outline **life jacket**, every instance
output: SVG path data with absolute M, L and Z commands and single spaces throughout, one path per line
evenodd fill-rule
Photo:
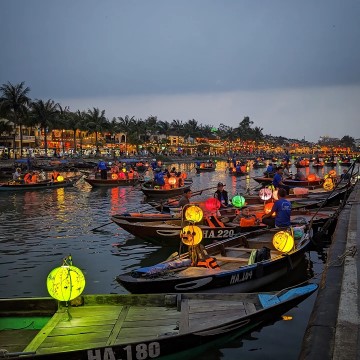
M 240 225 L 241 227 L 245 227 L 254 226 L 255 225 L 255 221 L 256 221 L 255 217 L 245 218 L 244 217 L 240 219 Z
M 31 181 L 33 183 L 37 183 L 38 181 L 38 175 L 34 174 L 33 176 L 32 174 Z
M 207 258 L 208 259 L 198 261 L 196 266 L 199 267 L 214 269 L 220 270 L 220 266 L 219 266 L 214 258 L 211 257 Z
M 32 181 L 32 175 L 30 173 L 26 173 L 24 177 L 24 182 L 27 183 L 31 183 Z

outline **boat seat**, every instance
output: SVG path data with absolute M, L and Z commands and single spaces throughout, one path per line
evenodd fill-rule
M 225 247 L 225 250 L 230 251 L 241 251 L 250 253 L 254 250 L 258 250 L 256 249 L 249 248 L 237 247 Z

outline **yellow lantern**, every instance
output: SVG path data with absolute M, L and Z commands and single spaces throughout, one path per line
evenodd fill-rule
M 292 235 L 288 232 L 286 231 L 279 231 L 274 235 L 273 240 L 273 246 L 274 246 L 276 250 L 286 253 L 292 250 L 294 246 L 294 239 Z
M 177 181 L 175 177 L 171 177 L 168 179 L 168 183 L 171 185 L 175 185 Z
M 337 175 L 336 171 L 334 170 L 330 170 L 329 172 L 329 176 L 332 177 L 336 177 Z
M 117 180 L 118 179 L 118 175 L 115 173 L 114 172 L 111 176 L 111 177 L 113 180 Z
M 64 181 L 64 177 L 60 175 L 59 175 L 56 180 L 59 181 L 59 182 Z
M 202 231 L 198 226 L 194 225 L 189 225 L 184 227 L 181 231 L 180 236 L 182 241 L 185 245 L 192 246 L 199 244 L 201 241 L 203 236 Z
M 122 168 L 122 172 L 125 173 L 127 172 L 126 168 Z
M 326 191 L 330 191 L 334 189 L 334 184 L 332 179 L 330 178 L 326 178 L 324 182 L 323 187 Z
M 189 221 L 194 222 L 198 222 L 202 220 L 203 216 L 203 212 L 201 208 L 198 206 L 192 205 L 188 207 L 187 206 L 185 213 L 185 218 Z
M 72 300 L 81 295 L 85 287 L 85 277 L 80 269 L 72 265 L 71 257 L 64 259 L 63 265 L 52 270 L 49 274 L 47 278 L 47 289 L 51 297 L 52 297 L 60 301 L 68 301 Z

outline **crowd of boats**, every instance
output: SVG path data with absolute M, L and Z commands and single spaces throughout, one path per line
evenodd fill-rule
M 232 176 L 248 176 L 250 166 L 264 168 L 265 176 L 253 178 L 259 185 L 253 192 L 234 196 L 223 206 L 219 198 L 212 196 L 197 201 L 197 196 L 213 188 L 192 191 L 188 203 L 179 207 L 179 202 L 191 189 L 193 181 L 189 174 L 166 168 L 161 162 L 155 160 L 147 164 L 120 161 L 103 165 L 100 160 L 93 171 L 85 171 L 74 177 L 65 177 L 53 171 L 46 179 L 26 183 L 23 176 L 1 184 L 0 189 L 5 191 L 37 189 L 73 185 L 82 178 L 93 187 L 130 186 L 134 189 L 140 189 L 153 210 L 115 214 L 109 220 L 136 237 L 155 244 L 176 250 L 167 259 L 117 276 L 117 281 L 132 294 L 122 295 L 82 295 L 72 299 L 70 290 L 76 286 L 72 273 L 72 264 L 62 264 L 67 269 L 60 281 L 51 276 L 47 279 L 56 289 L 54 298 L 0 299 L 0 342 L 2 346 L 0 358 L 25 359 L 150 359 L 166 357 L 185 359 L 209 347 L 242 335 L 289 310 L 316 291 L 318 285 L 310 283 L 274 293 L 258 291 L 264 286 L 294 271 L 300 264 L 310 246 L 316 241 L 317 234 L 331 234 L 336 224 L 336 220 L 359 177 L 356 162 L 352 162 L 340 176 L 331 166 L 324 177 L 308 175 L 306 179 L 297 179 L 294 175 L 282 176 L 282 184 L 288 188 L 287 200 L 291 203 L 291 225 L 283 228 L 272 228 L 263 223 L 264 215 L 272 211 L 274 203 L 278 200 L 278 189 L 274 184 L 274 175 L 280 167 L 268 168 L 273 162 L 245 162 L 229 159 L 227 171 Z M 194 163 L 198 177 L 202 172 L 217 171 L 216 162 L 207 161 Z M 97 232 L 105 224 L 92 229 Z M 298 168 L 307 164 L 299 162 Z M 283 168 L 289 164 L 288 158 Z

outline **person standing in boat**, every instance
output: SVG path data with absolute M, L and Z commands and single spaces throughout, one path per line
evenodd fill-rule
M 278 228 L 288 227 L 291 226 L 291 219 L 290 221 L 292 207 L 291 203 L 286 198 L 287 193 L 285 189 L 279 187 L 278 194 L 278 200 L 274 204 L 271 210 L 268 214 L 263 215 L 262 219 L 262 223 L 269 226 L 271 228 L 277 227 Z M 275 218 L 271 215 L 276 214 Z
M 105 162 L 106 161 L 100 160 L 98 164 L 97 169 L 100 170 L 101 175 L 101 179 L 107 179 L 107 166 Z
M 276 170 L 276 172 L 273 178 L 272 185 L 276 188 L 274 189 L 278 189 L 282 188 L 285 189 L 286 193 L 289 193 L 289 186 L 285 185 L 282 180 L 283 180 L 282 175 L 283 177 L 283 169 L 282 167 L 278 167 Z
M 215 193 L 214 192 L 214 197 L 218 199 L 220 201 L 221 207 L 221 208 L 228 207 L 229 205 L 228 193 L 227 192 L 224 188 L 225 185 L 221 182 L 220 181 L 217 185 L 217 189 Z

